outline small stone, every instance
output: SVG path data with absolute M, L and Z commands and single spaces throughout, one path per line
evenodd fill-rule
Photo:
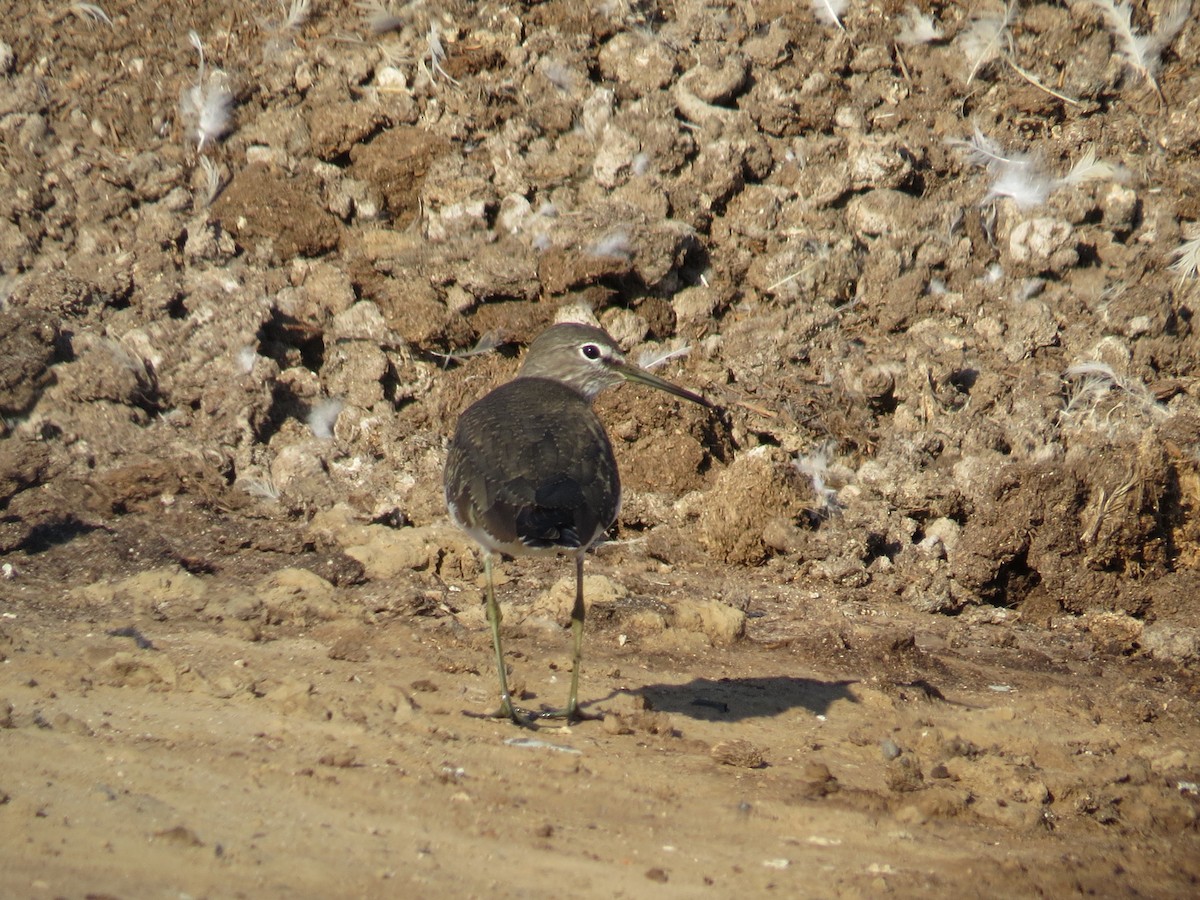
M 886 236 L 901 232 L 918 218 L 918 200 L 900 191 L 888 189 L 879 189 L 870 191 L 852 199 L 847 205 L 847 220 L 851 228 L 859 235 L 872 236 Z
M 154 834 L 155 839 L 178 846 L 187 847 L 201 847 L 205 844 L 192 829 L 182 824 L 171 828 L 159 831 Z
M 369 658 L 369 651 L 359 635 L 343 635 L 332 643 L 327 652 L 327 656 L 331 659 L 352 662 L 366 662 Z
M 385 66 L 376 70 L 375 74 L 376 84 L 381 90 L 399 92 L 407 89 L 407 79 L 405 74 L 401 69 L 390 66 Z
M 1112 184 L 1101 201 L 1105 224 L 1115 230 L 1127 230 L 1133 227 L 1137 217 L 1139 202 L 1135 191 L 1121 184 Z
M 1077 253 L 1072 246 L 1073 230 L 1069 222 L 1046 217 L 1023 221 L 1014 228 L 1009 237 L 1009 255 L 1014 262 L 1034 264 L 1059 273 L 1079 261 Z

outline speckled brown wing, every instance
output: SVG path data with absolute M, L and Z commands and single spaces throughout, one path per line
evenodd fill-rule
M 582 394 L 556 381 L 539 378 L 519 378 L 500 387 L 469 407 L 461 416 L 450 446 L 444 479 L 447 504 L 456 522 L 487 549 L 510 554 L 588 547 L 615 521 L 620 505 L 620 483 L 611 444 L 598 417 Z

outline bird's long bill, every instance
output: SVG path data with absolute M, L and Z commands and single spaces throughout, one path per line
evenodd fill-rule
M 654 388 L 712 409 L 712 403 L 703 397 L 656 376 L 645 370 L 630 363 L 626 362 L 616 367 L 618 372 L 627 381 L 644 385 Z

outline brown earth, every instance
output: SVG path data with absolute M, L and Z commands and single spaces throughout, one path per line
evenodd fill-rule
M 9 897 L 652 896 L 1195 896 L 1200 875 L 1200 369 L 1187 242 L 1200 236 L 1200 27 L 1193 12 L 1146 73 L 1129 66 L 1093 2 L 1027 4 L 972 76 L 966 5 L 922 2 L 944 31 L 933 43 L 900 42 L 904 3 L 851 1 L 837 29 L 801 2 L 413 3 L 373 34 L 365 6 L 317 1 L 302 26 L 284 29 L 277 4 L 102 3 L 105 14 L 16 0 L 0 33 L 0 890 Z M 590 556 L 582 699 L 599 720 L 524 729 L 486 717 L 497 691 L 474 549 L 447 521 L 439 487 L 446 440 L 462 407 L 514 373 L 522 346 L 556 318 L 595 316 L 632 354 L 689 347 L 661 371 L 721 404 L 714 414 L 630 387 L 599 400 L 624 473 L 625 505 L 611 540 Z M 508 661 L 524 706 L 561 705 L 569 678 L 568 563 L 521 559 L 501 566 Z M 994 176 L 958 146 L 978 129 L 1027 169 L 1062 178 L 1091 150 L 1099 162 L 1026 205 L 988 194 Z M 231 89 L 232 120 L 201 135 L 187 101 Z M 1165 28 L 1171 4 L 1150 0 L 1133 10 L 1138 34 Z M 189 29 L 206 48 L 203 81 Z

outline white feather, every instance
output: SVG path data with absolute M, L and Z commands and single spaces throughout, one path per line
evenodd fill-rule
M 994 177 L 983 202 L 999 197 L 1010 197 L 1020 208 L 1027 209 L 1041 205 L 1057 185 L 1055 180 L 1044 174 L 1036 159 L 1028 154 L 1006 151 L 977 127 L 970 141 L 955 140 L 950 143 L 965 149 L 971 162 L 986 168 Z
M 369 31 L 375 35 L 381 35 L 402 28 L 411 17 L 409 9 L 404 7 L 397 11 L 392 8 L 393 4 L 386 0 L 362 0 L 356 4 Z
M 314 436 L 322 440 L 332 439 L 337 419 L 345 405 L 343 401 L 338 399 L 327 399 L 314 406 L 310 411 L 307 418 L 307 424 Z
M 1129 176 L 1129 171 L 1119 164 L 1114 164 L 1097 159 L 1094 147 L 1089 146 L 1073 166 L 1069 173 L 1059 181 L 1061 185 L 1077 185 L 1092 181 L 1125 181 Z
M 1109 29 L 1117 40 L 1117 52 L 1134 71 L 1156 86 L 1155 78 L 1161 66 L 1161 54 L 1173 41 L 1187 20 L 1191 4 L 1190 0 L 1176 0 L 1162 13 L 1153 32 L 1149 34 L 1142 34 L 1136 31 L 1132 23 L 1132 5 L 1128 2 L 1117 3 L 1112 0 L 1092 0 L 1093 4 L 1102 11 L 1108 22 Z
M 1184 241 L 1170 253 L 1174 261 L 1169 268 L 1179 273 L 1180 283 L 1189 278 L 1196 277 L 1200 272 L 1200 223 L 1192 223 L 1183 225 Z
M 903 28 L 896 34 L 896 39 L 899 43 L 910 46 L 929 43 L 943 39 L 944 33 L 932 15 L 923 13 L 915 6 L 910 4 L 901 20 L 904 24 Z
M 199 112 L 196 130 L 199 148 L 203 149 L 205 144 L 217 141 L 228 132 L 233 101 L 233 95 L 226 82 L 225 74 L 219 70 L 215 70 L 210 74 L 207 84 L 197 88 L 200 92 L 198 102 Z
M 1087 360 L 1068 367 L 1063 374 L 1064 380 L 1072 383 L 1072 391 L 1066 399 L 1062 413 L 1064 418 L 1077 416 L 1088 407 L 1093 406 L 1110 391 L 1119 391 L 1134 401 L 1145 411 L 1157 417 L 1166 416 L 1166 410 L 1145 383 L 1130 375 L 1121 376 L 1109 365 L 1097 360 Z
M 1064 375 L 1067 379 L 1082 378 L 1097 378 L 1115 384 L 1119 382 L 1118 376 L 1110 366 L 1102 362 L 1094 360 L 1089 360 L 1079 363 L 1073 364 L 1065 370 Z
M 189 39 L 200 55 L 197 82 L 182 92 L 180 100 L 180 107 L 183 120 L 189 123 L 189 131 L 197 141 L 200 151 L 208 144 L 217 141 L 229 131 L 233 97 L 226 74 L 220 68 L 207 72 L 203 45 L 199 36 L 195 31 L 190 31 Z
M 637 363 L 639 367 L 648 370 L 652 370 L 661 366 L 673 359 L 687 356 L 690 352 L 690 346 L 685 344 L 675 349 L 669 349 L 661 347 L 648 348 L 639 355 Z
M 996 173 L 984 202 L 996 197 L 1009 197 L 1022 209 L 1034 208 L 1044 203 L 1053 186 L 1052 181 L 1037 170 L 1030 161 L 1023 165 L 1012 165 L 1004 167 Z
M 434 352 L 432 355 L 445 360 L 447 364 L 451 362 L 460 363 L 471 357 L 486 354 L 493 352 L 507 340 L 506 332 L 502 329 L 494 329 L 481 335 L 474 346 L 469 349 L 446 354 Z
M 220 166 L 205 156 L 201 156 L 199 160 L 199 166 L 204 178 L 203 193 L 200 197 L 203 207 L 209 207 L 214 202 L 225 186 L 223 171 Z
M 845 30 L 841 18 L 848 4 L 848 0 L 810 0 L 814 12 L 819 19 L 827 24 L 835 26 L 841 30 Z
M 628 233 L 622 230 L 617 230 L 609 233 L 591 245 L 587 251 L 588 255 L 597 258 L 607 258 L 627 260 L 632 258 L 632 249 Z
M 67 11 L 75 13 L 84 18 L 92 22 L 106 24 L 111 28 L 115 28 L 115 25 L 103 8 L 96 4 L 80 2 L 69 6 Z
M 1013 0 L 998 10 L 978 10 L 972 13 L 970 23 L 959 39 L 959 43 L 971 67 L 967 79 L 968 86 L 981 69 L 1004 52 L 1010 38 L 1008 30 L 1018 10 L 1018 0 Z
M 813 491 L 820 505 L 819 513 L 823 516 L 835 515 L 842 510 L 837 498 L 837 491 L 829 486 L 830 474 L 829 464 L 836 446 L 835 442 L 830 441 L 816 448 L 806 456 L 799 456 L 794 459 L 792 465 L 800 473 L 809 479 Z
M 1150 67 L 1153 63 L 1148 59 L 1148 37 L 1135 32 L 1132 22 L 1132 5 L 1126 2 L 1116 3 L 1111 0 L 1093 0 L 1094 4 L 1103 12 L 1108 21 L 1109 28 L 1118 42 L 1118 52 L 1135 70 L 1149 77 L 1151 73 Z
M 311 0 L 291 0 L 290 4 L 285 8 L 285 20 L 282 27 L 286 30 L 296 30 L 302 27 L 307 21 L 311 12 Z
M 1007 156 L 1001 146 L 995 141 L 982 132 L 977 124 L 970 140 L 951 139 L 948 143 L 966 150 L 969 161 L 977 165 L 990 168 L 999 165 L 1007 165 L 1013 163 L 1014 159 Z
M 441 32 L 436 22 L 431 21 L 426 35 L 429 63 L 428 69 L 431 82 L 435 84 L 439 75 L 456 86 L 460 84 L 446 71 L 442 64 L 447 58 L 447 54 L 441 39 Z

